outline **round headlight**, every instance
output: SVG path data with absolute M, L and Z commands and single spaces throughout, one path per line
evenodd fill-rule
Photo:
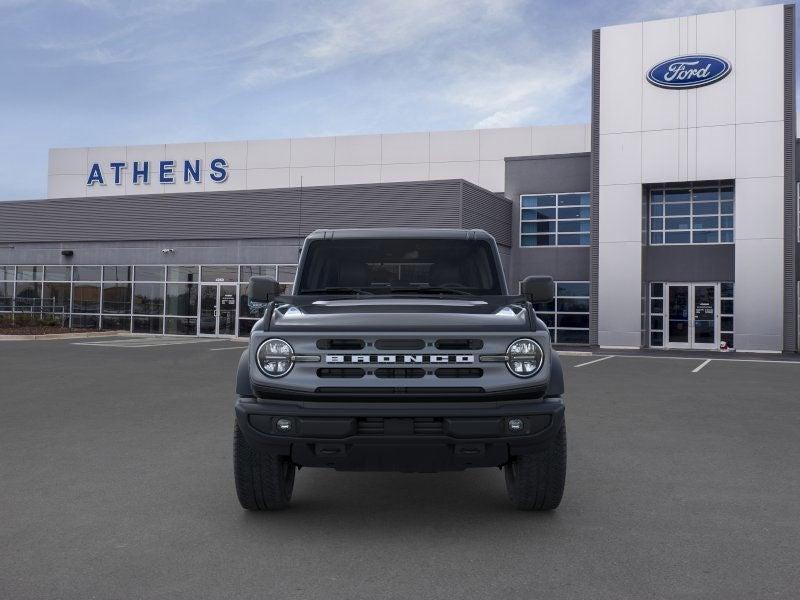
M 281 339 L 275 338 L 264 341 L 259 347 L 256 354 L 256 361 L 261 371 L 266 375 L 270 377 L 282 377 L 289 373 L 293 366 L 294 362 L 294 354 L 293 349 L 289 343 Z
M 535 340 L 524 338 L 515 341 L 510 344 L 506 353 L 506 363 L 508 368 L 513 375 L 520 377 L 530 377 L 536 374 L 541 368 L 544 362 L 544 353 L 541 346 Z

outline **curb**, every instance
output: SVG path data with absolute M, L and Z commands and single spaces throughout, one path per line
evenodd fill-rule
M 557 354 L 561 356 L 578 356 L 582 357 L 595 355 L 590 351 L 560 351 L 556 349 Z
M 37 341 L 50 340 L 73 339 L 80 339 L 100 337 L 118 337 L 128 332 L 122 332 L 108 331 L 106 332 L 89 332 L 71 333 L 49 334 L 25 335 L 0 335 L 0 342 L 5 341 Z

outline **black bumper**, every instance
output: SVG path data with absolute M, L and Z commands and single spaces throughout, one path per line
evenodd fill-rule
M 564 404 L 560 398 L 530 401 L 496 402 L 413 402 L 289 402 L 239 397 L 236 403 L 236 420 L 249 445 L 260 451 L 289 456 L 297 465 L 327 467 L 343 470 L 428 472 L 503 465 L 513 456 L 536 452 L 549 443 L 564 422 Z M 522 431 L 512 433 L 508 426 L 508 418 L 521 418 L 524 424 Z M 290 420 L 291 431 L 280 431 L 276 422 L 282 418 Z

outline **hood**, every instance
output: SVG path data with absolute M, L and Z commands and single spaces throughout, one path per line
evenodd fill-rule
M 407 331 L 412 332 L 435 331 L 523 331 L 531 329 L 527 311 L 511 297 L 500 296 L 457 298 L 421 297 L 342 298 L 336 299 L 315 297 L 294 296 L 284 298 L 285 302 L 277 305 L 272 316 L 271 331 L 301 331 L 305 332 L 340 331 L 354 332 L 363 331 Z

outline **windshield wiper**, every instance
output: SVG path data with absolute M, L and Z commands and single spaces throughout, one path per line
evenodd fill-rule
M 473 293 L 461 289 L 445 286 L 422 286 L 420 287 L 394 288 L 389 288 L 389 293 L 409 293 L 432 294 L 452 294 L 473 296 Z
M 373 293 L 362 288 L 339 286 L 328 287 L 311 289 L 304 289 L 300 291 L 300 294 L 320 294 L 324 293 L 337 294 L 362 294 L 373 295 Z

